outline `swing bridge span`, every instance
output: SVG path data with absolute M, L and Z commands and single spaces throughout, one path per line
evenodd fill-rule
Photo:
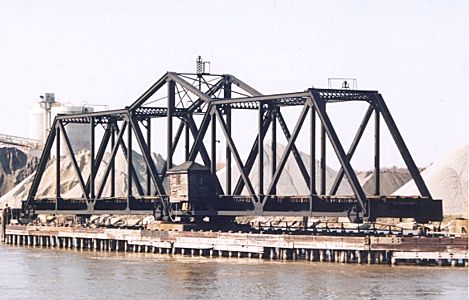
M 22 203 L 22 214 L 32 217 L 40 213 L 81 215 L 106 214 L 154 214 L 156 218 L 169 220 L 178 217 L 228 219 L 237 216 L 296 216 L 300 217 L 327 216 L 348 217 L 352 222 L 373 221 L 380 217 L 401 218 L 414 218 L 417 222 L 442 221 L 442 202 L 432 198 L 381 94 L 376 91 L 362 90 L 309 88 L 299 92 L 265 95 L 236 77 L 228 74 L 184 73 L 167 72 L 135 101 L 123 109 L 57 116 L 53 122 L 32 184 L 27 197 Z M 383 120 L 419 191 L 419 196 L 393 196 L 381 194 L 380 179 L 380 127 Z M 350 162 L 370 120 L 374 118 L 374 196 L 366 195 Z M 367 109 L 350 147 L 346 150 L 326 109 L 329 104 L 366 103 Z M 247 157 L 242 158 L 239 152 L 240 145 L 233 140 L 232 133 L 238 123 L 232 121 L 232 113 L 245 114 L 247 109 L 256 112 L 256 134 Z M 294 158 L 302 176 L 297 179 L 305 182 L 310 192 L 306 195 L 283 195 L 277 192 L 277 185 L 290 155 Z M 89 132 L 90 146 L 90 162 L 86 176 L 79 166 L 67 129 L 67 124 L 80 124 Z M 62 179 L 60 175 L 61 155 L 64 146 L 69 154 L 78 180 L 82 196 L 71 199 L 61 195 Z M 53 155 L 56 159 L 55 196 L 44 198 L 37 195 L 43 174 Z M 340 164 L 340 169 L 330 190 L 326 190 L 326 155 L 335 156 Z M 297 138 L 302 129 L 308 132 L 310 161 L 305 164 L 296 145 Z M 217 147 L 225 147 L 226 182 L 220 182 L 217 176 Z M 176 150 L 181 151 L 188 166 L 197 160 L 203 164 L 197 166 L 197 171 L 177 169 L 173 161 Z M 132 157 L 132 152 L 137 149 L 142 153 L 146 172 L 144 180 L 139 179 Z M 116 195 L 116 172 L 127 172 L 127 195 Z M 152 155 L 152 142 L 166 149 L 165 164 L 159 168 Z M 285 108 L 293 108 L 300 112 L 294 125 L 288 125 L 284 117 Z M 188 183 L 181 187 L 171 186 L 171 176 L 186 174 Z M 338 195 L 339 184 L 346 179 L 350 185 L 353 195 Z M 126 159 L 126 170 L 118 170 L 115 157 L 120 150 Z M 269 132 L 271 159 L 266 167 L 264 143 Z M 287 142 L 282 154 L 277 148 L 277 138 L 281 133 Z M 194 189 L 190 183 L 204 177 L 204 189 Z M 174 188 L 186 189 L 187 198 L 174 197 Z M 250 175 L 257 163 L 257 185 L 255 188 Z M 167 123 L 164 129 L 155 126 L 155 120 Z M 320 160 L 317 185 L 315 157 Z M 109 162 L 103 164 L 105 153 L 110 153 Z M 96 134 L 97 127 L 102 127 L 103 135 Z M 97 178 L 98 170 L 104 170 L 102 178 Z M 332 147 L 332 152 L 326 146 L 327 139 Z M 234 179 L 234 169 L 240 176 Z M 159 94 L 165 94 L 161 98 L 154 100 Z M 166 130 L 164 137 L 158 133 Z M 316 154 L 316 142 L 320 150 Z

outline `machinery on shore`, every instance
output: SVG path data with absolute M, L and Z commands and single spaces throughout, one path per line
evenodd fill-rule
M 154 214 L 156 218 L 168 220 L 199 220 L 205 217 L 222 220 L 240 216 L 297 216 L 301 217 L 324 216 L 347 217 L 353 222 L 372 221 L 382 217 L 413 218 L 419 222 L 442 221 L 442 202 L 432 198 L 380 92 L 365 90 L 308 88 L 300 92 L 264 95 L 234 76 L 227 74 L 207 74 L 202 66 L 195 74 L 167 72 L 134 102 L 123 109 L 58 116 L 54 119 L 33 183 L 22 205 L 22 214 L 31 218 L 40 213 L 84 215 L 101 214 Z M 380 195 L 380 123 L 382 119 L 385 123 L 420 193 L 412 197 Z M 374 116 L 374 160 L 375 196 L 366 196 L 350 162 L 371 117 Z M 354 102 L 366 103 L 368 108 L 348 151 L 344 147 L 326 110 L 327 106 Z M 257 133 L 246 160 L 242 159 L 232 135 L 238 123 L 232 121 L 234 114 L 244 115 L 247 109 L 256 112 Z M 301 177 L 309 189 L 308 195 L 284 195 L 277 193 L 277 185 L 288 159 L 292 154 L 299 168 Z M 69 151 L 83 197 L 70 199 L 62 196 L 60 171 L 61 165 L 61 144 Z M 86 173 L 79 167 L 67 128 L 80 123 L 89 137 L 91 160 Z M 39 198 L 37 193 L 46 165 L 55 152 L 56 188 L 55 197 Z M 330 191 L 326 191 L 326 143 L 328 138 L 341 167 Z M 309 130 L 310 162 L 305 164 L 295 144 L 301 129 Z M 220 182 L 217 176 L 217 147 L 225 146 L 226 182 Z M 132 158 L 136 145 L 144 158 L 146 173 L 144 180 L 138 178 Z M 117 196 L 115 192 L 115 172 L 127 172 L 127 196 Z M 167 153 L 164 166 L 158 169 L 152 153 L 152 141 L 165 148 Z M 271 157 L 268 175 L 264 157 L 264 141 L 268 132 L 271 133 Z M 289 127 L 284 117 L 285 109 L 295 109 L 300 111 L 294 127 Z M 337 195 L 338 188 L 345 176 L 354 195 Z M 316 141 L 320 142 L 320 185 L 316 186 Z M 127 163 L 125 170 L 118 170 L 114 160 L 120 150 L 125 157 Z M 287 144 L 283 153 L 277 153 L 277 139 L 278 131 L 285 136 Z M 177 166 L 172 162 L 176 150 L 182 151 L 185 162 Z M 258 171 L 256 190 L 250 176 L 256 162 Z M 240 177 L 232 184 L 232 171 L 236 167 Z M 97 180 L 98 170 L 104 170 L 102 180 Z M 155 121 L 164 122 L 165 126 L 151 126 Z M 111 154 L 105 165 L 103 160 L 106 152 Z M 95 130 L 102 127 L 103 134 L 99 137 Z M 105 186 L 110 186 L 108 195 L 104 193 Z M 315 136 L 318 127 L 320 134 L 319 139 Z M 269 175 L 269 185 L 263 185 Z M 158 102 L 165 105 L 154 106 Z

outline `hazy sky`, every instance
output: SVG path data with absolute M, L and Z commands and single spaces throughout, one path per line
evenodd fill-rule
M 446 152 L 468 142 L 468 59 L 469 49 L 468 32 L 468 1 L 73 1 L 14 1 L 0 0 L 0 93 L 1 97 L 0 132 L 27 136 L 28 108 L 44 92 L 54 92 L 60 101 L 75 103 L 107 104 L 113 107 L 122 107 L 132 102 L 166 71 L 194 72 L 196 55 L 211 61 L 212 72 L 234 74 L 264 93 L 273 93 L 303 90 L 311 86 L 326 87 L 328 77 L 357 77 L 359 89 L 378 89 L 383 95 L 417 163 L 423 166 L 439 159 Z M 340 132 L 348 142 L 351 138 L 357 123 L 361 116 L 354 110 L 336 108 Z M 383 139 L 383 165 L 402 165 L 396 150 L 385 152 L 392 148 L 389 139 Z M 368 168 L 372 161 L 372 144 L 353 160 L 357 168 Z M 300 137 L 299 147 L 307 151 L 307 142 Z

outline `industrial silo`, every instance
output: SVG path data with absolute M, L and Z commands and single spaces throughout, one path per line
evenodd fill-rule
M 55 101 L 54 93 L 46 93 L 45 96 L 41 96 L 41 101 L 34 103 L 29 112 L 29 138 L 39 140 L 42 145 L 44 145 L 50 130 L 50 128 L 54 119 L 57 115 L 72 114 L 80 114 L 84 112 L 93 112 L 93 107 L 83 106 L 68 105 Z M 90 149 L 89 124 L 66 124 L 65 128 L 74 152 L 77 152 L 84 149 Z M 62 154 L 67 154 L 65 140 L 61 137 L 61 144 Z
M 29 112 L 29 138 L 40 141 L 43 145 L 45 141 L 49 132 L 51 121 L 51 107 L 59 103 L 55 102 L 55 97 L 54 93 L 46 93 L 45 96 L 40 96 L 41 100 L 38 102 L 34 103 Z
M 39 102 L 34 104 L 29 111 L 29 138 L 37 140 L 42 144 L 44 143 L 46 132 L 45 125 L 45 118 L 46 114 L 44 109 Z
M 74 152 L 77 152 L 84 149 L 90 149 L 90 135 L 89 124 L 67 124 L 65 128 Z M 85 112 L 93 112 L 93 108 L 91 107 L 64 105 L 56 102 L 58 105 L 53 106 L 51 109 L 51 113 L 52 121 L 57 115 L 70 114 L 79 114 Z M 66 147 L 64 139 L 62 137 L 61 141 L 61 145 L 62 153 L 66 153 Z

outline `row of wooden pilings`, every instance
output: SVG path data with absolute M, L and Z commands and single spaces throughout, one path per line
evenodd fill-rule
M 178 254 L 187 255 L 230 257 L 266 258 L 284 260 L 298 260 L 300 259 L 312 261 L 349 263 L 389 263 L 389 253 L 385 251 L 367 251 L 345 250 L 331 250 L 293 249 L 269 248 L 264 248 L 264 252 L 248 252 L 206 249 L 188 248 L 178 248 L 174 247 L 170 248 L 158 247 L 142 244 L 132 244 L 125 240 L 119 240 L 88 238 L 65 237 L 49 236 L 27 235 L 6 235 L 5 243 L 15 245 L 23 245 L 37 247 L 43 247 L 103 251 L 130 252 Z
M 30 235 L 23 235 L 9 234 L 5 236 L 5 243 L 13 245 L 19 245 L 37 247 L 41 247 L 114 252 L 129 252 L 148 253 L 175 254 L 195 256 L 251 258 L 278 260 L 300 260 L 341 263 L 374 264 L 390 264 L 394 265 L 398 262 L 393 258 L 393 251 L 384 251 L 378 250 L 374 251 L 352 250 L 316 249 L 304 249 L 298 248 L 290 249 L 266 247 L 262 248 L 262 251 L 256 252 L 221 250 L 198 248 L 177 248 L 172 243 L 170 247 L 153 246 L 150 242 L 146 243 L 137 243 L 124 240 L 68 237 Z M 441 259 L 437 261 L 433 260 L 415 260 L 406 262 L 423 265 L 428 264 L 436 264 L 440 266 L 467 266 L 467 261 L 460 261 L 456 259 Z

